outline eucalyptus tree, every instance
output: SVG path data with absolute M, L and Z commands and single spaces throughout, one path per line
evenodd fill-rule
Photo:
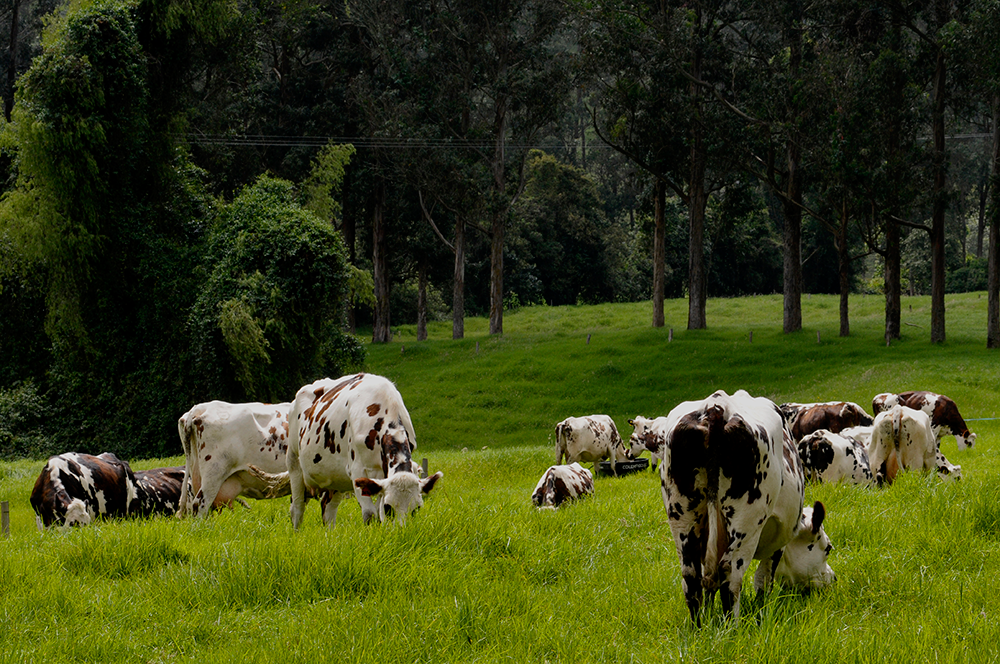
M 742 133 L 732 117 L 707 90 L 731 80 L 727 28 L 740 14 L 740 8 L 729 2 L 684 3 L 680 2 L 580 3 L 577 7 L 590 26 L 582 38 L 583 52 L 600 85 L 591 118 L 600 138 L 653 176 L 656 182 L 653 297 L 655 326 L 663 326 L 663 298 L 665 242 L 664 211 L 667 190 L 684 202 L 689 216 L 688 329 L 706 328 L 707 281 L 704 256 L 705 220 L 708 197 L 733 177 L 733 143 Z

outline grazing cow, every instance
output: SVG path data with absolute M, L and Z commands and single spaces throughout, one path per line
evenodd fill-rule
M 178 516 L 192 514 L 205 517 L 211 509 L 229 505 L 240 495 L 263 500 L 264 483 L 249 472 L 249 466 L 253 465 L 265 472 L 278 473 L 285 471 L 285 455 L 287 447 L 289 403 L 273 404 L 254 403 L 234 404 L 221 401 L 213 401 L 197 405 L 179 418 L 178 427 L 186 462 Z
M 128 464 L 109 452 L 97 456 L 75 453 L 65 453 L 48 459 L 32 490 L 30 501 L 40 527 L 48 527 L 54 524 L 64 527 L 89 524 L 96 516 L 123 517 L 129 515 L 137 496 L 133 474 Z
M 896 405 L 900 405 L 925 412 L 930 418 L 932 428 L 939 447 L 942 436 L 950 434 L 955 437 L 959 450 L 975 445 L 976 435 L 969 430 L 954 401 L 946 396 L 925 391 L 910 391 L 898 394 L 882 393 L 873 398 L 873 410 L 876 415 Z
M 873 420 L 858 404 L 851 402 L 828 402 L 812 404 L 796 404 L 790 403 L 782 404 L 781 411 L 789 431 L 797 442 L 809 434 L 821 429 L 825 429 L 834 433 L 838 433 L 843 429 L 851 427 L 871 425 Z
M 594 486 L 591 472 L 575 462 L 568 465 L 555 465 L 548 468 L 537 484 L 532 495 L 532 502 L 537 508 L 556 509 L 564 502 L 574 500 L 585 495 L 593 494 Z
M 871 467 L 877 484 L 892 483 L 900 469 L 936 470 L 943 479 L 961 479 L 961 466 L 953 466 L 941 455 L 931 427 L 930 418 L 926 413 L 903 406 L 896 405 L 876 415 L 868 451 Z
M 827 535 L 822 529 L 822 524 L 825 518 L 825 509 L 823 504 L 817 500 L 812 507 L 803 507 L 802 518 L 797 532 L 792 541 L 787 544 L 775 570 L 775 578 L 785 585 L 809 589 L 818 589 L 830 584 L 835 576 L 826 561 L 833 547 Z
M 760 560 L 753 582 L 759 593 L 770 586 L 783 554 L 789 556 L 788 567 L 797 571 L 794 580 L 809 578 L 811 586 L 826 586 L 836 578 L 825 561 L 830 548 L 821 524 L 803 537 L 810 542 L 804 546 L 795 538 L 804 531 L 804 477 L 800 460 L 777 406 L 765 398 L 753 398 L 742 389 L 731 396 L 720 390 L 703 401 L 682 403 L 668 414 L 667 439 L 661 473 L 662 496 L 682 569 L 682 585 L 692 620 L 699 625 L 704 590 L 708 591 L 709 603 L 719 589 L 724 610 L 738 620 L 742 580 L 752 558 Z
M 132 513 L 142 516 L 150 516 L 156 514 L 175 515 L 179 509 L 185 473 L 185 466 L 152 469 L 147 471 L 135 471 L 134 476 L 137 498 L 133 505 Z
M 662 462 L 664 453 L 664 447 L 666 443 L 666 417 L 660 417 L 653 419 L 649 419 L 642 416 L 638 416 L 627 421 L 633 428 L 633 432 L 630 436 L 630 455 L 635 458 L 647 450 L 650 454 L 652 470 L 656 469 L 658 462 Z
M 843 481 L 856 484 L 867 485 L 871 483 L 873 478 L 869 463 L 868 453 L 865 445 L 840 433 L 835 433 L 822 429 L 805 436 L 798 444 L 797 447 L 806 478 L 812 481 L 834 483 Z
M 325 525 L 334 526 L 339 503 L 353 492 L 361 506 L 365 524 L 377 514 L 380 521 L 393 516 L 400 523 L 423 504 L 423 494 L 429 493 L 442 476 L 440 471 L 422 480 L 414 472 L 411 454 L 416 445 L 415 435 L 409 414 L 396 387 L 385 377 L 362 373 L 337 379 L 322 379 L 303 387 L 297 392 L 289 417 L 292 426 L 286 459 L 292 497 L 291 516 L 293 527 L 298 530 L 302 518 L 307 490 L 312 490 L 321 496 L 322 514 Z
M 580 462 L 591 462 L 595 463 L 610 458 L 612 471 L 616 475 L 616 463 L 631 459 L 631 455 L 626 449 L 612 418 L 606 415 L 592 415 L 584 417 L 569 417 L 557 424 L 555 428 L 556 442 L 556 465 L 562 464 L 564 458 L 567 463 Z

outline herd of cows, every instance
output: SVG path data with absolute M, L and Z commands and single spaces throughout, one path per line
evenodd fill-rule
M 611 469 L 648 451 L 654 464 L 660 462 L 661 493 L 681 565 L 683 591 L 693 621 L 699 623 L 706 592 L 709 605 L 718 590 L 725 613 L 738 617 L 741 582 L 751 559 L 760 560 L 753 584 L 761 592 L 777 578 L 790 585 L 816 589 L 831 584 L 836 577 L 826 561 L 832 547 L 823 527 L 826 511 L 822 503 L 803 505 L 806 480 L 880 485 L 892 482 L 901 469 L 931 470 L 948 480 L 961 478 L 961 468 L 950 464 L 939 449 L 942 435 L 954 435 L 961 449 L 976 442 L 951 398 L 927 392 L 880 394 L 873 401 L 874 418 L 854 402 L 779 405 L 741 390 L 732 395 L 719 390 L 704 400 L 683 402 L 663 417 L 629 419 L 633 430 L 627 447 L 610 416 L 571 417 L 556 425 L 556 464 L 546 470 L 531 495 L 536 507 L 553 508 L 594 491 L 593 474 L 580 464 L 610 459 Z M 279 404 L 208 402 L 197 405 L 179 418 L 178 429 L 186 465 L 135 472 L 115 455 L 67 453 L 49 458 L 29 497 L 40 527 L 85 525 L 98 516 L 116 517 L 153 515 L 202 516 L 247 497 L 257 499 L 291 495 L 291 522 L 298 530 L 308 499 L 318 498 L 324 523 L 333 526 L 340 501 L 353 495 L 360 504 L 364 521 L 393 519 L 401 524 L 420 507 L 443 473 L 424 477 L 411 457 L 417 443 L 410 416 L 396 387 L 384 377 L 364 373 L 335 379 L 322 379 L 300 388 L 292 402 Z

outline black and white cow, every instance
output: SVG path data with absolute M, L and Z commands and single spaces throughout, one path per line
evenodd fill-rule
M 811 433 L 823 429 L 836 433 L 846 428 L 858 426 L 867 426 L 872 424 L 873 418 L 859 405 L 853 402 L 836 401 L 831 402 L 807 404 L 787 403 L 780 405 L 781 411 L 788 429 L 797 442 Z
M 145 471 L 134 471 L 134 478 L 136 490 L 136 500 L 133 504 L 132 513 L 141 516 L 149 516 L 158 514 L 167 515 L 175 515 L 179 509 L 185 474 L 185 467 L 171 467 L 157 468 Z
M 950 434 L 955 437 L 959 450 L 975 445 L 976 435 L 969 430 L 954 401 L 947 396 L 925 391 L 910 391 L 898 394 L 882 393 L 873 398 L 873 410 L 876 415 L 896 405 L 900 405 L 923 412 L 929 416 L 933 432 L 939 447 L 942 436 Z
M 335 524 L 337 508 L 344 497 L 354 494 L 361 506 L 365 524 L 377 515 L 380 521 L 394 517 L 400 523 L 423 504 L 423 494 L 429 493 L 443 475 L 440 471 L 423 480 L 415 474 L 411 454 L 416 445 L 415 435 L 409 414 L 396 387 L 385 377 L 364 373 L 335 379 L 322 379 L 301 388 L 297 393 L 289 415 L 291 429 L 286 460 L 292 497 L 291 516 L 293 527 L 298 529 L 302 519 L 307 491 L 315 491 L 321 498 L 323 520 L 329 527 Z
M 961 467 L 950 464 L 941 453 L 932 429 L 930 418 L 925 412 L 898 405 L 878 413 L 875 419 L 868 451 L 871 468 L 877 484 L 889 484 L 894 480 L 900 469 L 936 470 L 942 480 L 961 480 Z
M 692 620 L 699 625 L 704 591 L 708 591 L 709 603 L 719 589 L 724 610 L 738 620 L 742 580 L 752 558 L 761 560 L 753 580 L 758 593 L 770 587 L 782 557 L 788 556 L 787 566 L 797 571 L 792 583 L 807 577 L 811 588 L 829 585 L 836 578 L 826 562 L 830 547 L 820 520 L 815 533 L 804 528 L 804 475 L 799 457 L 776 404 L 764 398 L 753 398 L 742 389 L 731 396 L 720 390 L 703 401 L 681 403 L 668 414 L 664 463 L 661 467 L 662 496 L 682 569 L 682 586 Z
M 596 463 L 605 459 L 610 459 L 612 472 L 616 474 L 616 464 L 632 458 L 623 443 L 613 419 L 606 415 L 592 415 L 584 417 L 568 417 L 555 426 L 556 448 L 556 465 L 562 464 L 565 458 L 566 463 L 581 462 L 591 462 Z
M 859 442 L 840 433 L 835 433 L 822 429 L 805 436 L 798 444 L 797 447 L 806 478 L 812 481 L 829 483 L 844 482 L 869 486 L 873 480 L 866 446 Z
M 286 471 L 285 455 L 287 447 L 289 403 L 272 404 L 256 403 L 233 404 L 221 401 L 212 401 L 196 405 L 178 419 L 178 430 L 185 456 L 185 474 L 178 512 L 179 517 L 191 514 L 205 516 L 213 509 L 232 504 L 240 495 L 260 500 L 266 498 L 264 483 L 248 471 L 251 464 L 266 473 L 281 473 Z
M 136 488 L 132 471 L 128 464 L 109 452 L 97 456 L 75 453 L 66 453 L 49 458 L 36 481 L 30 497 L 30 501 L 40 528 L 55 525 L 63 527 L 87 525 L 98 516 L 115 517 L 129 516 L 136 498 Z
M 594 494 L 594 486 L 591 472 L 576 462 L 566 465 L 555 465 L 548 468 L 538 482 L 532 494 L 532 501 L 535 506 L 541 508 L 555 509 L 565 502 L 575 500 L 586 495 Z

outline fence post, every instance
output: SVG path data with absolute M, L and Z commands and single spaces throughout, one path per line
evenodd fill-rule
M 673 328 L 669 328 L 668 342 L 672 342 L 673 340 Z
M 4 538 L 10 538 L 9 510 L 9 505 L 8 501 L 3 501 L 0 505 L 0 526 L 2 530 Z

